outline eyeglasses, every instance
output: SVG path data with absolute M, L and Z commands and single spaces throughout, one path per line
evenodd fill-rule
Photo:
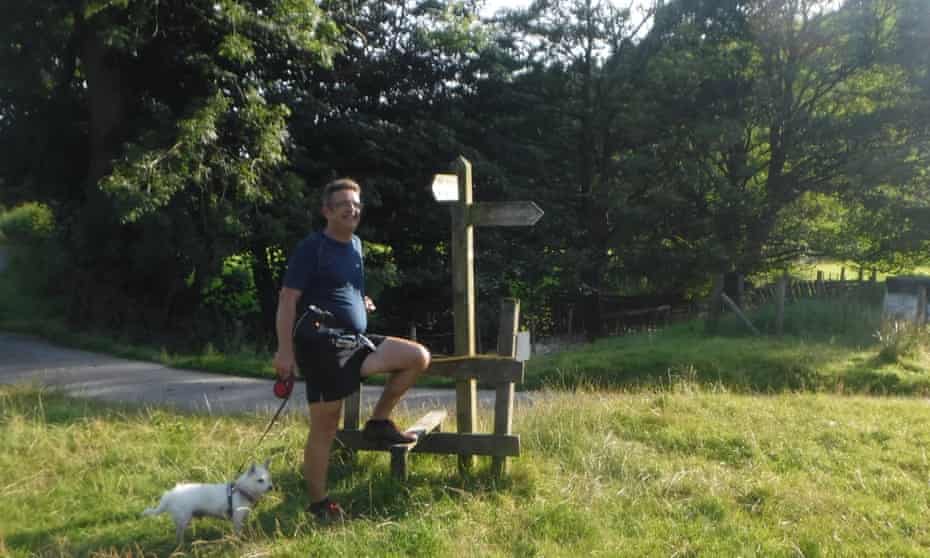
M 337 202 L 328 204 L 331 209 L 338 210 L 342 209 L 353 208 L 361 212 L 364 206 L 363 202 L 358 202 L 351 200 L 344 200 Z

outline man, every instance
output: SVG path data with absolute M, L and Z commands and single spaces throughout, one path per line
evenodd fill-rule
M 388 417 L 398 401 L 430 363 L 430 355 L 425 347 L 409 340 L 365 334 L 367 326 L 367 312 L 374 310 L 374 304 L 364 293 L 364 272 L 360 239 L 354 234 L 359 223 L 362 209 L 359 184 L 349 179 L 340 179 L 325 185 L 322 202 L 322 211 L 327 223 L 322 233 L 312 233 L 301 242 L 290 259 L 279 297 L 276 321 L 278 348 L 272 363 L 280 379 L 288 379 L 299 368 L 306 381 L 310 418 L 310 430 L 304 452 L 303 471 L 311 504 L 307 509 L 323 522 L 342 519 L 345 514 L 338 504 L 329 499 L 326 487 L 330 450 L 338 428 L 344 398 L 358 390 L 361 379 L 380 373 L 390 373 L 383 392 L 362 432 L 367 439 L 384 443 L 402 443 L 414 441 L 416 437 L 399 431 Z M 310 304 L 330 313 L 332 317 L 321 322 L 307 311 Z M 295 323 L 301 333 L 295 342 Z

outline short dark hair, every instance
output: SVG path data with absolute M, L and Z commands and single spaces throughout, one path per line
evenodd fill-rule
M 361 188 L 357 182 L 349 178 L 341 178 L 332 181 L 325 185 L 322 196 L 322 201 L 323 205 L 328 205 L 333 194 L 339 191 L 348 190 L 354 191 L 361 194 Z

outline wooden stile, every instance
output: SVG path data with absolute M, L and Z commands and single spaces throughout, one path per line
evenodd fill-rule
M 338 442 L 348 450 L 391 451 L 392 472 L 401 479 L 407 476 L 406 454 L 414 452 L 453 454 L 458 456 L 460 468 L 463 472 L 473 466 L 475 455 L 494 456 L 492 467 L 499 475 L 506 472 L 506 457 L 519 456 L 520 438 L 511 434 L 515 389 L 515 383 L 524 381 L 524 365 L 514 359 L 515 339 L 519 317 L 519 301 L 511 299 L 503 302 L 498 355 L 476 355 L 476 344 L 474 255 L 473 226 L 530 226 L 544 214 L 533 202 L 489 202 L 477 204 L 473 202 L 471 164 L 462 156 L 455 161 L 456 175 L 439 174 L 434 178 L 433 191 L 438 201 L 449 204 L 452 223 L 451 245 L 455 354 L 450 357 L 435 357 L 424 374 L 456 379 L 456 433 L 439 432 L 446 411 L 430 412 L 410 428 L 422 430 L 423 434 L 415 443 L 384 447 L 366 441 L 358 429 L 360 399 L 355 394 L 346 401 L 344 416 L 344 428 L 336 434 Z M 494 434 L 477 433 L 477 381 L 495 385 Z
M 498 338 L 498 355 L 505 357 L 514 358 L 516 353 L 516 337 L 518 330 L 520 306 L 517 299 L 504 299 L 501 305 L 501 315 Z M 513 381 L 500 381 L 496 386 L 494 421 L 494 434 L 507 435 L 511 434 L 515 391 L 515 385 Z M 508 472 L 508 465 L 505 456 L 494 456 L 492 460 L 492 473 L 496 478 L 500 478 Z

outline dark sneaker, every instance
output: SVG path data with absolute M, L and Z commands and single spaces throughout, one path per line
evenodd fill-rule
M 313 503 L 308 506 L 307 511 L 313 515 L 319 523 L 324 524 L 340 523 L 345 521 L 346 515 L 344 511 L 339 504 L 327 498 L 319 502 Z
M 415 442 L 417 439 L 416 435 L 409 434 L 400 432 L 391 420 L 376 420 L 372 419 L 367 421 L 362 432 L 363 436 L 367 441 L 386 444 L 402 444 Z

